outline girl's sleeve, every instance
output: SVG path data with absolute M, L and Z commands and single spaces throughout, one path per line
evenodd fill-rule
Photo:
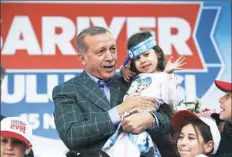
M 170 74 L 163 72 L 161 87 L 161 93 L 163 101 L 167 104 L 175 106 L 179 105 L 184 99 L 184 94 L 183 90 L 178 84 L 177 77 L 173 74 L 174 73 Z

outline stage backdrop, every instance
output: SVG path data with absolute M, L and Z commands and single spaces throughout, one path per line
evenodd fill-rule
M 182 71 L 176 72 L 179 78 L 179 82 L 186 93 L 186 100 L 193 100 L 198 97 L 202 99 L 204 106 L 210 108 L 214 108 L 220 111 L 218 100 L 223 93 L 216 89 L 213 81 L 216 79 L 231 81 L 231 7 L 230 1 L 220 2 L 143 2 L 1 2 L 1 62 L 7 69 L 8 74 L 3 83 L 1 111 L 3 115 L 10 116 L 14 116 L 18 115 L 28 120 L 34 129 L 33 146 L 34 151 L 37 157 L 63 157 L 67 149 L 59 138 L 55 128 L 53 117 L 54 106 L 51 95 L 53 87 L 79 74 L 82 68 L 76 57 L 76 51 L 75 38 L 78 33 L 85 28 L 94 25 L 105 27 L 109 29 L 117 40 L 118 48 L 118 62 L 117 67 L 120 67 L 127 55 L 126 42 L 129 36 L 141 30 L 150 30 L 154 35 L 155 41 L 161 46 L 165 53 L 166 57 L 173 56 L 176 58 L 182 55 L 186 57 L 187 64 Z

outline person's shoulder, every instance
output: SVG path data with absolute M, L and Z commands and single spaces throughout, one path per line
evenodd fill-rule
M 121 88 L 123 88 L 127 89 L 129 86 L 131 82 L 129 82 L 129 83 L 124 80 L 121 76 L 116 74 L 112 79 L 114 83 L 118 84 Z
M 176 79 L 176 75 L 173 73 L 162 72 L 164 71 L 157 73 L 157 76 L 155 77 L 159 77 L 167 79 Z
M 227 121 L 226 120 L 224 127 L 223 132 L 226 132 L 229 136 L 230 134 L 231 139 L 232 137 L 232 123 Z
M 63 93 L 71 91 L 74 91 L 75 86 L 73 85 L 76 84 L 77 81 L 80 76 L 75 76 L 77 77 L 71 78 L 71 79 L 64 82 L 58 85 L 53 88 L 53 95 L 56 95 L 58 93 Z
M 166 77 L 164 73 L 162 72 L 156 72 L 154 73 L 141 73 L 135 77 L 138 78 L 144 78 L 142 79 L 147 78 L 148 78 L 148 77 L 152 79 L 153 80 L 159 80 L 164 77 Z
M 123 81 L 123 79 L 120 75 L 116 74 L 115 74 L 112 79 L 113 80 L 117 82 L 119 82 Z
M 68 86 L 74 84 L 74 83 L 78 76 L 77 77 L 71 78 L 71 79 L 64 82 L 54 87 L 55 88 L 62 88 L 66 86 Z
M 228 121 L 225 122 L 227 127 L 232 128 L 232 123 Z

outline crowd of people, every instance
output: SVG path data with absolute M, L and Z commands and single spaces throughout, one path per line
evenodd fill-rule
M 232 143 L 232 117 L 231 108 L 232 86 L 231 82 L 227 82 L 216 80 L 215 85 L 226 94 L 219 99 L 221 111 L 220 114 L 215 113 L 211 114 L 197 113 L 187 110 L 183 110 L 177 111 L 175 106 L 183 102 L 184 98 L 183 92 L 177 82 L 174 70 L 181 70 L 182 66 L 186 64 L 184 57 L 180 57 L 174 61 L 171 56 L 166 63 L 162 49 L 155 43 L 154 38 L 150 32 L 140 32 L 133 35 L 129 38 L 127 43 L 128 55 L 120 69 L 120 75 L 115 75 L 117 60 L 117 48 L 116 41 L 110 31 L 102 27 L 94 26 L 85 29 L 78 35 L 76 41 L 78 58 L 84 69 L 79 75 L 55 87 L 52 94 L 55 106 L 54 115 L 55 125 L 61 139 L 70 151 L 65 156 L 70 157 L 170 157 L 227 157 L 232 156 L 232 150 L 229 148 Z M 31 143 L 32 130 L 29 124 L 17 117 L 3 117 L 1 114 L 1 157 L 7 157 L 11 156 L 17 157 L 34 156 Z M 1 65 L 1 83 L 6 73 L 5 69 Z

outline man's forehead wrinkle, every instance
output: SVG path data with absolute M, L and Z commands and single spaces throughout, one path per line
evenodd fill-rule
M 102 47 L 115 45 L 116 44 L 113 39 L 114 38 L 109 38 L 111 39 L 103 40 L 99 41 L 100 44 L 95 48 L 98 49 Z M 106 42 L 106 45 L 101 45 L 104 44 L 105 44 Z
M 103 39 L 99 41 L 102 42 L 107 42 L 115 40 L 112 38 L 108 38 L 110 39 L 103 40 Z

